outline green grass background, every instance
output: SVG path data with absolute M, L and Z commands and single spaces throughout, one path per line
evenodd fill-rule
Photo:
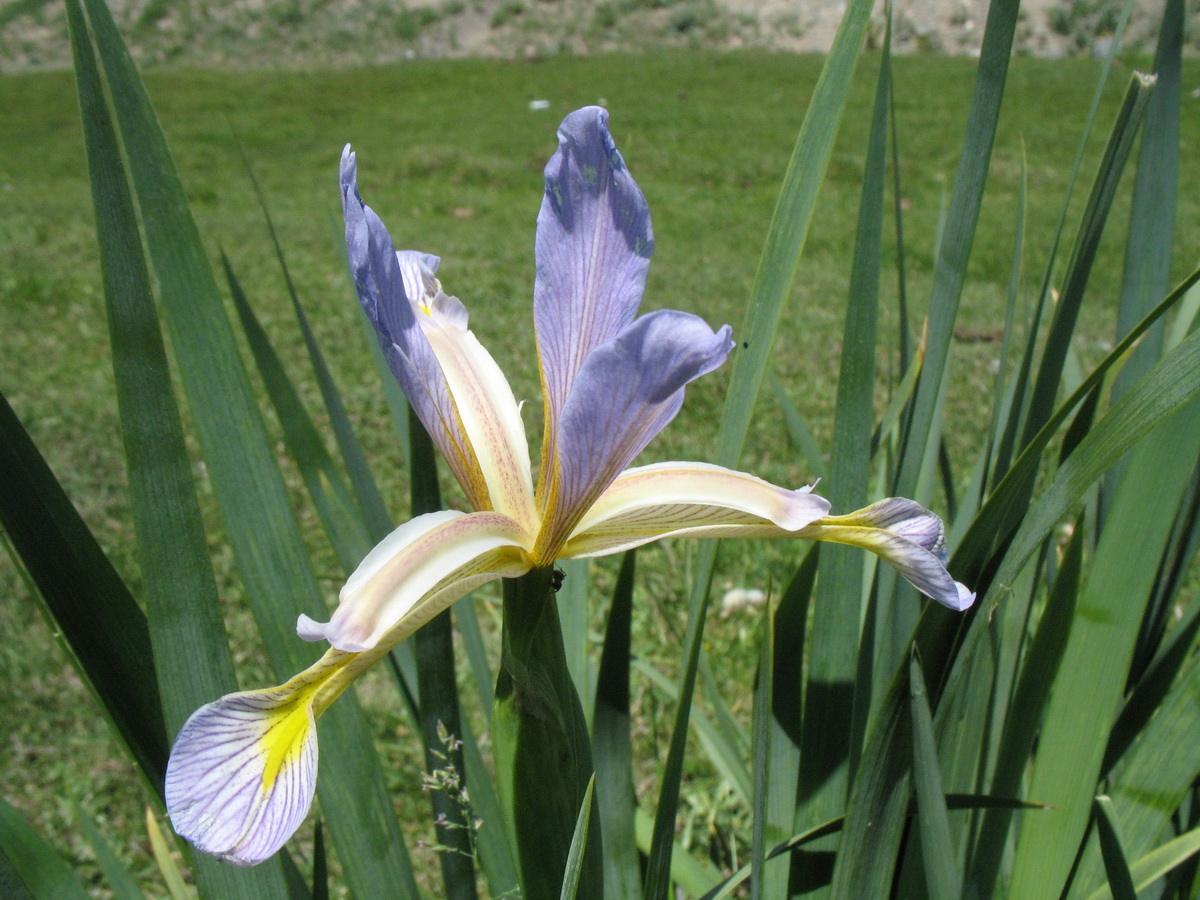
M 538 399 L 531 313 L 533 226 L 556 124 L 569 109 L 596 102 L 609 107 L 614 137 L 651 205 L 658 244 L 645 307 L 679 307 L 738 329 L 779 183 L 822 60 L 781 54 L 679 52 L 514 62 L 467 60 L 315 73 L 155 72 L 146 78 L 203 233 L 214 253 L 223 246 L 294 376 L 308 371 L 277 266 L 232 133 L 239 134 L 270 204 L 300 293 L 397 520 L 407 516 L 404 464 L 370 361 L 340 254 L 337 158 L 347 140 L 357 149 L 363 195 L 387 222 L 397 245 L 440 254 L 444 286 L 467 304 L 475 331 L 505 369 L 519 398 Z M 0 385 L 136 594 L 137 581 L 88 187 L 72 75 L 45 73 L 0 78 L 0 330 Z M 0 558 L 0 791 L 76 860 L 88 858 L 68 804 L 79 802 L 145 874 L 140 787 L 7 558 Z M 1014 61 L 952 356 L 952 389 L 946 401 L 946 438 L 961 478 L 988 414 L 978 396 L 991 388 L 1007 289 L 1022 152 L 1028 160 L 1025 300 L 1036 290 L 1099 63 L 1021 59 Z M 867 56 L 859 70 L 787 317 L 777 341 L 773 368 L 823 447 L 828 442 L 863 155 L 877 58 Z M 939 215 L 960 148 L 974 65 L 970 59 L 914 57 L 895 60 L 896 96 L 911 328 L 918 331 L 929 283 Z M 642 556 L 634 651 L 672 675 L 684 613 L 681 595 L 686 547 L 669 543 Z M 391 690 L 368 681 L 365 692 L 398 794 L 417 830 L 428 812 L 419 788 L 420 760 Z M 1112 341 L 1128 192 L 1119 201 L 1094 272 L 1076 350 L 1092 360 Z M 643 458 L 710 458 L 728 367 L 693 386 L 681 415 Z M 1200 69 L 1185 65 L 1176 257 L 1182 266 L 1197 257 L 1200 122 L 1191 93 Z M 734 711 L 748 715 L 757 613 L 712 620 L 706 639 Z M 812 468 L 787 440 L 782 412 L 764 396 L 742 461 L 745 469 L 789 485 L 809 480 Z M 231 557 L 202 480 L 212 544 L 244 686 L 260 686 L 268 676 L 241 599 Z M 685 789 L 692 844 L 724 853 L 744 816 L 723 799 L 716 778 L 700 764 Z M 717 586 L 778 587 L 798 560 L 801 546 L 761 542 L 726 547 Z M 643 684 L 636 688 L 639 776 L 653 786 L 655 756 L 669 732 L 669 708 Z M 338 567 L 308 509 L 298 476 L 285 463 L 331 603 L 339 586 Z M 1112 77 L 1083 173 L 1089 179 L 1129 70 Z M 884 329 L 896 333 L 894 266 L 883 278 Z M 613 569 L 601 565 L 591 614 L 599 629 Z M 540 433 L 535 402 L 525 410 L 531 436 Z M 319 406 L 315 384 L 300 385 L 313 410 Z M 884 254 L 895 257 L 895 233 L 889 221 Z M 881 372 L 895 371 L 895 354 L 880 359 Z M 533 99 L 549 100 L 548 111 L 529 110 Z

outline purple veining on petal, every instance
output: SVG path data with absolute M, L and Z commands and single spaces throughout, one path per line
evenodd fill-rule
M 560 416 L 555 465 L 554 505 L 539 541 L 539 555 L 560 546 L 583 512 L 674 416 L 682 404 L 685 385 L 722 364 L 733 346 L 727 324 L 715 332 L 700 318 L 691 314 L 672 310 L 659 310 L 643 316 L 621 331 L 617 337 L 592 352 L 581 369 Z
M 554 444 L 553 429 L 573 383 L 589 352 L 611 339 L 634 318 L 640 303 L 654 243 L 648 206 L 616 148 L 607 129 L 608 112 L 598 107 L 586 107 L 568 115 L 558 129 L 559 148 L 545 168 L 545 194 L 536 225 L 534 311 L 545 392 L 549 444 Z
M 236 865 L 256 865 L 277 851 L 302 822 L 312 802 L 316 781 L 318 752 L 315 727 L 310 718 L 306 738 L 294 757 L 282 767 L 270 788 L 264 786 L 263 736 L 271 727 L 263 715 L 286 696 L 278 690 L 228 695 L 197 710 L 183 726 L 171 752 L 164 794 L 174 830 L 205 852 L 217 855 Z

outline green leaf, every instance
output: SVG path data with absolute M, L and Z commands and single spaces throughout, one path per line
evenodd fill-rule
M 1108 877 L 1108 884 L 1114 900 L 1136 900 L 1136 893 L 1121 839 L 1119 825 L 1109 797 L 1101 795 L 1094 799 L 1094 812 L 1098 836 Z
M 913 778 L 916 790 L 918 821 L 929 900 L 954 900 L 962 895 L 962 877 L 955 859 L 955 848 L 950 831 L 931 712 L 918 656 L 914 650 L 909 666 L 910 712 L 912 719 L 913 743 Z
M 587 842 L 595 780 L 594 776 L 589 782 L 581 804 L 572 838 L 559 900 L 576 900 L 584 859 L 584 852 Z
M 282 430 L 285 444 L 300 473 L 309 495 L 345 573 L 349 575 L 372 547 L 372 541 L 340 473 L 337 469 L 283 364 L 249 303 L 226 254 L 221 252 L 222 263 L 237 313 L 258 370 Z
M 834 867 L 831 896 L 835 900 L 858 900 L 889 895 L 911 793 L 912 745 L 908 666 L 902 666 L 872 721 L 871 730 L 850 793 L 840 847 Z
M 1051 418 L 1067 353 L 1092 267 L 1123 170 L 1144 116 L 1154 82 L 1152 77 L 1135 74 L 1131 80 L 1110 136 L 1092 188 L 1064 279 L 1062 290 L 1045 343 L 1045 348 L 1031 396 L 1025 431 L 1026 442 Z
M 772 392 L 783 413 L 789 439 L 800 454 L 807 466 L 808 471 L 814 479 L 824 479 L 827 474 L 825 460 L 815 439 L 805 423 L 804 418 L 788 396 L 787 392 L 773 372 L 768 371 L 766 377 Z
M 763 898 L 767 819 L 767 794 L 771 779 L 770 755 L 771 718 L 773 705 L 774 635 L 773 628 L 774 618 L 768 612 L 762 620 L 762 636 L 759 649 L 759 661 L 753 699 L 753 774 L 751 868 L 751 900 L 759 900 Z
M 1018 0 L 995 0 L 989 7 L 973 94 L 966 124 L 966 135 L 955 175 L 943 237 L 939 242 L 929 306 L 925 361 L 915 395 L 904 449 L 900 457 L 895 489 L 900 496 L 913 496 L 930 446 L 936 438 L 935 418 L 940 408 L 947 369 L 949 348 L 978 220 L 1006 79 L 1018 14 Z
M 856 547 L 830 545 L 821 552 L 816 600 L 811 629 L 799 773 L 800 825 L 812 825 L 844 811 L 849 781 L 853 775 L 850 760 L 857 761 L 861 747 L 851 745 L 854 738 L 861 742 L 871 701 L 870 666 L 864 670 L 869 679 L 856 694 L 865 557 Z M 867 148 L 839 370 L 828 500 L 835 511 L 850 511 L 867 505 L 872 421 L 874 405 L 876 338 L 882 245 L 883 191 L 886 168 L 887 121 L 890 87 L 890 65 L 886 56 L 881 63 Z M 869 642 L 862 651 L 873 657 L 874 648 Z
M 673 843 L 671 858 L 671 878 L 680 889 L 688 896 L 694 897 L 699 896 L 709 889 L 719 878 L 717 873 L 707 861 L 700 861 L 693 857 L 677 843 Z M 635 825 L 639 850 L 646 856 L 650 853 L 655 825 L 654 820 L 639 807 L 635 813 Z
M 1200 828 L 1196 828 L 1181 835 L 1142 857 L 1130 867 L 1135 888 L 1139 893 L 1200 851 Z M 1107 886 L 1092 894 L 1087 900 L 1113 900 L 1113 894 Z
M 594 772 L 586 723 L 565 658 L 552 583 L 553 567 L 535 569 L 521 577 L 503 579 L 504 609 L 501 657 L 493 711 L 492 730 L 498 792 L 514 842 L 524 900 L 553 900 L 559 896 L 578 810 Z M 595 900 L 603 897 L 603 875 L 599 839 L 589 842 L 579 883 L 580 896 Z
M 133 879 L 125 865 L 116 855 L 92 822 L 85 814 L 77 803 L 72 802 L 76 817 L 103 873 L 108 886 L 116 900 L 145 900 L 144 895 Z
M 313 653 L 294 636 L 296 613 L 324 617 L 324 605 L 258 408 L 187 201 L 145 90 L 106 7 L 98 0 L 84 0 L 103 67 L 132 176 L 141 219 L 181 379 L 189 399 L 199 441 L 245 587 L 275 673 L 285 677 L 307 666 Z M 324 745 L 339 749 L 324 756 L 318 790 L 351 890 L 362 896 L 416 896 L 416 887 L 369 731 L 352 696 L 345 697 L 324 715 L 319 726 Z
M 1026 821 L 1021 831 L 1013 873 L 1012 894 L 1020 897 L 1023 890 L 1058 892 L 1066 882 L 1080 841 L 1084 835 L 1108 734 L 1124 688 L 1142 614 L 1157 575 L 1161 556 L 1193 461 L 1176 448 L 1200 445 L 1200 404 L 1191 403 L 1162 421 L 1141 410 L 1151 422 L 1162 422 L 1151 439 L 1140 444 L 1132 458 L 1108 516 L 1078 603 L 1078 610 L 1054 687 L 1030 778 L 1030 794 L 1056 806 L 1054 814 Z M 1075 462 L 1106 454 L 1096 448 L 1133 399 L 1171 365 L 1173 352 L 1128 391 L 1061 467 L 1029 519 L 1035 524 L 1064 473 L 1069 475 Z M 1009 553 L 1021 552 L 1024 527 Z M 1200 346 L 1198 333 L 1178 348 Z M 1139 432 L 1140 419 L 1127 430 Z
M 995 757 L 995 766 L 989 787 L 991 795 L 1014 797 L 1019 791 L 1049 697 L 1049 689 L 1057 676 L 1076 609 L 1086 532 L 1079 522 L 1066 549 L 1054 585 L 1037 626 L 1037 631 L 1021 665 L 1018 683 L 1008 707 Z M 993 809 L 985 814 L 975 846 L 969 882 L 985 893 L 992 889 L 1001 864 L 1012 816 L 1011 810 Z M 1021 610 L 1005 609 L 1004 615 L 1012 616 L 1022 635 L 1027 625 L 1028 599 Z M 1011 643 L 1013 635 L 1005 634 Z
M 33 900 L 87 900 L 87 895 L 74 872 L 59 856 L 52 846 L 39 835 L 7 801 L 0 797 L 0 886 L 4 897 L 22 898 L 27 897 Z
M 28 572 L 33 587 L 83 678 L 153 791 L 160 791 L 169 751 L 146 619 L 127 588 L 65 494 L 4 397 L 0 393 L 0 471 L 0 522 L 20 563 Z
M 715 567 L 717 546 L 714 542 L 706 541 L 701 544 L 698 556 L 698 571 L 708 573 L 705 580 L 694 580 L 691 589 L 687 630 L 683 643 L 685 659 L 666 763 L 662 771 L 653 833 L 645 879 L 645 897 L 649 900 L 664 900 L 669 893 L 672 867 L 672 854 L 676 815 L 684 763 L 684 756 L 697 668 L 709 598 L 712 571 Z
M 392 521 L 350 420 L 340 394 L 303 309 L 266 201 L 244 148 L 239 139 L 239 146 L 245 169 L 262 212 L 305 344 L 311 364 L 329 416 L 332 428 L 364 521 L 374 543 L 380 540 L 391 530 Z
M 596 690 L 592 745 L 597 785 L 597 803 L 603 838 L 604 894 L 607 900 L 642 900 L 641 868 L 636 842 L 635 816 L 636 802 L 633 774 L 630 705 L 631 622 L 637 551 L 631 550 L 624 554 L 610 609 Z

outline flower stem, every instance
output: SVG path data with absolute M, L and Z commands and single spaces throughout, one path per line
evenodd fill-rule
M 493 710 L 493 737 L 499 790 L 519 866 L 524 900 L 558 900 L 577 815 L 593 771 L 589 736 L 583 711 L 567 666 L 552 582 L 553 568 L 535 569 L 519 579 L 505 579 L 502 654 Z M 595 806 L 577 897 L 600 900 L 603 894 L 599 825 Z

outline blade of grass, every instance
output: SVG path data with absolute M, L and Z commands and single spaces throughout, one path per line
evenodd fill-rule
M 594 690 L 591 666 L 588 654 L 588 560 L 563 560 L 558 564 L 564 573 L 563 584 L 556 596 L 563 633 L 565 651 L 570 672 L 590 727 L 594 706 Z
M 1019 791 L 1049 697 L 1049 689 L 1058 673 L 1076 607 L 1082 565 L 1085 529 L 1078 523 L 1067 547 L 1052 591 L 1047 601 L 1033 641 L 1020 669 L 1019 680 L 1007 711 L 995 756 L 995 765 L 988 792 L 995 796 L 1015 796 Z M 977 838 L 974 842 L 975 855 L 970 868 L 969 883 L 985 893 L 993 889 L 1005 848 L 1012 815 L 1010 810 L 994 809 L 986 812 Z M 1022 631 L 1027 627 L 1024 616 L 1020 616 Z
M 609 900 L 642 900 L 641 868 L 636 843 L 635 816 L 636 798 L 633 774 L 630 704 L 631 617 L 637 553 L 632 550 L 624 554 L 611 605 L 599 670 L 593 719 L 593 757 L 597 787 L 597 802 L 603 839 L 604 895 Z
M 1025 822 L 1018 843 L 1012 883 L 1015 897 L 1023 890 L 1058 892 L 1067 881 L 1078 843 L 1083 838 L 1103 758 L 1105 740 L 1124 688 L 1140 621 L 1184 486 L 1194 461 L 1179 454 L 1176 448 L 1200 446 L 1200 405 L 1193 403 L 1180 408 L 1155 430 L 1153 439 L 1140 443 L 1118 490 L 1094 556 L 1052 694 L 1030 778 L 1029 794 L 1056 806 L 1055 813 Z M 1115 413 L 1170 360 L 1169 356 L 1126 393 L 1059 470 L 1060 476 L 1114 417 Z
M 283 677 L 305 668 L 313 655 L 293 634 L 297 611 L 321 618 L 325 610 L 289 500 L 207 258 L 149 99 L 107 8 L 98 0 L 85 0 L 90 26 L 103 65 L 131 172 L 150 256 L 156 274 L 173 347 L 215 493 L 272 668 Z M 340 748 L 325 758 L 318 790 L 352 891 L 362 896 L 416 896 L 416 886 L 366 723 L 353 697 L 345 697 L 322 717 L 320 730 L 326 745 Z
M 51 845 L 4 799 L 0 797 L 0 857 L 7 861 L 7 867 L 0 862 L 0 888 L 4 889 L 4 897 L 28 897 L 34 900 L 87 900 L 87 895 L 74 871 L 65 863 Z
M 589 782 L 583 798 L 572 839 L 566 865 L 562 890 L 560 896 L 561 900 L 575 900 L 578 890 L 580 877 L 584 859 L 584 852 L 587 842 L 595 780 L 594 774 Z
M 913 746 L 913 776 L 917 800 L 917 817 L 929 900 L 954 900 L 962 895 L 962 876 L 958 869 L 946 808 L 931 712 L 918 656 L 914 650 L 909 667 L 910 713 L 912 720 Z
M 1185 862 L 1200 851 L 1200 828 L 1196 828 L 1181 835 L 1142 857 L 1130 867 L 1135 889 L 1139 892 L 1143 891 L 1176 867 Z M 1113 895 L 1107 886 L 1089 896 L 1088 900 L 1113 900 Z
M 466 771 L 460 736 L 463 731 L 458 695 L 450 609 L 445 609 L 417 631 L 414 637 L 420 695 L 420 720 L 426 770 L 440 787 L 429 791 L 438 844 L 446 849 L 438 854 L 445 895 L 450 900 L 475 900 L 476 890 L 471 833 L 474 819 L 466 792 L 462 787 Z M 411 512 L 415 517 L 441 509 L 436 452 L 431 439 L 414 411 L 410 407 L 409 436 Z M 433 774 L 440 771 L 446 772 L 444 781 Z
M 0 471 L 0 524 L 14 555 L 14 564 L 28 572 L 32 595 L 39 600 L 80 673 L 152 791 L 160 792 L 169 749 L 146 619 L 128 589 L 65 494 L 4 397 L 0 393 Z
M 852 744 L 852 737 L 860 741 L 869 714 L 872 691 L 869 683 L 855 688 L 862 616 L 864 555 L 855 547 L 831 545 L 821 552 L 810 643 L 800 757 L 799 796 L 803 812 L 797 825 L 812 825 L 844 811 L 846 795 L 861 748 Z M 868 140 L 838 378 L 829 499 L 833 510 L 851 511 L 866 506 L 870 465 L 869 452 L 874 405 L 875 361 L 879 287 L 882 264 L 883 189 L 886 171 L 887 116 L 890 89 L 889 20 Z
M 237 140 L 244 167 L 263 215 L 306 347 L 350 482 L 373 542 L 379 542 L 391 529 L 392 521 L 336 386 L 299 299 L 268 205 L 241 141 Z
M 337 469 L 283 364 L 249 303 L 226 254 L 222 251 L 221 260 L 236 310 L 250 349 L 283 433 L 285 445 L 297 466 L 326 533 L 330 539 L 345 574 L 350 574 L 371 548 L 372 541 L 340 473 Z
M 71 802 L 77 821 L 94 854 L 108 886 L 116 900 L 145 900 L 145 896 L 132 878 L 128 869 L 116 855 L 90 819 L 76 803 Z
M 771 789 L 767 794 L 765 839 L 768 845 L 775 845 L 794 833 L 797 814 L 796 793 L 799 777 L 801 724 L 803 711 L 803 665 L 808 617 L 819 561 L 820 544 L 814 541 L 787 586 L 774 613 L 773 671 L 771 676 L 773 689 L 772 704 L 769 769 L 771 773 Z M 764 874 L 764 894 L 769 897 L 781 896 L 787 891 L 791 865 L 766 867 Z
M 1148 851 L 1172 827 L 1172 820 L 1200 773 L 1200 763 L 1195 752 L 1195 736 L 1200 730 L 1200 711 L 1195 700 L 1200 693 L 1200 658 L 1196 657 L 1193 630 L 1189 648 L 1193 651 L 1186 666 L 1169 692 L 1151 707 L 1154 714 L 1139 733 L 1137 742 L 1110 776 L 1109 789 L 1113 811 L 1120 821 L 1126 858 L 1137 858 Z M 1080 863 L 1076 878 L 1082 892 L 1092 888 L 1100 881 L 1101 869 L 1095 854 L 1089 852 Z M 1128 702 L 1140 699 L 1135 692 Z
M 709 598 L 712 572 L 715 567 L 716 546 L 713 542 L 705 542 L 700 550 L 702 558 L 711 553 L 712 558 L 704 568 L 708 574 L 707 580 L 693 580 L 690 598 L 687 630 L 683 643 L 685 659 L 666 764 L 662 770 L 657 807 L 645 878 L 645 897 L 649 900 L 665 900 L 669 894 L 672 870 L 672 856 L 676 815 L 684 762 L 684 756 L 698 661 Z
M 1070 208 L 1070 203 L 1088 146 L 1090 136 L 1113 63 L 1135 0 L 1126 0 L 1114 29 L 1111 50 L 1104 60 L 1084 123 L 1084 127 L 1068 179 L 1056 226 L 1049 250 L 1032 321 L 1027 330 L 1028 337 L 1014 384 L 1013 399 L 1003 433 L 997 445 L 994 479 L 1002 478 L 1007 470 L 1028 409 L 1028 383 L 1031 376 L 1040 326 L 1051 291 L 1058 252 Z
M 700 861 L 693 857 L 677 843 L 674 843 L 671 858 L 671 878 L 678 888 L 682 889 L 687 896 L 696 897 L 705 893 L 719 878 L 718 874 L 707 861 Z M 639 807 L 635 811 L 635 825 L 638 847 L 643 854 L 648 856 L 651 849 L 654 829 L 654 820 Z
M 896 481 L 897 495 L 913 496 L 927 452 L 946 377 L 949 348 L 980 210 L 1006 80 L 1019 4 L 1013 0 L 998 0 L 990 4 L 980 54 L 979 65 L 968 115 L 965 138 L 952 189 L 945 233 L 938 250 L 929 305 L 928 337 L 925 362 L 917 388 Z
M 773 394 L 783 413 L 789 439 L 807 464 L 808 471 L 814 479 L 823 479 L 828 475 L 825 460 L 815 439 L 805 423 L 802 415 L 788 396 L 785 389 L 773 372 L 767 371 L 766 378 Z
M 764 879 L 767 819 L 767 793 L 771 782 L 770 750 L 771 719 L 773 704 L 774 640 L 773 617 L 769 613 L 763 617 L 758 666 L 753 701 L 753 769 L 751 872 L 751 900 L 760 900 L 764 895 Z M 767 896 L 778 896 L 777 892 Z
M 1102 795 L 1095 798 L 1094 811 L 1098 837 L 1108 878 L 1108 884 L 1114 900 L 1137 900 L 1133 881 L 1126 858 L 1118 822 L 1109 797 Z
M 490 896 L 497 899 L 516 896 L 519 891 L 519 877 L 513 858 L 510 841 L 501 806 L 488 769 L 469 724 L 464 721 L 462 727 L 463 753 L 473 812 L 477 817 L 475 840 L 481 867 L 488 885 Z
M 169 896 L 174 900 L 190 900 L 189 894 L 181 873 L 172 856 L 164 835 L 151 808 L 147 806 L 145 818 L 149 841 L 156 865 L 162 877 Z
M 1135 73 L 1131 79 L 1099 167 L 1066 272 L 1061 293 L 1046 339 L 1044 352 L 1032 391 L 1024 435 L 1026 444 L 1051 417 L 1068 350 L 1092 267 L 1124 167 L 1145 114 L 1154 84 L 1154 77 Z

